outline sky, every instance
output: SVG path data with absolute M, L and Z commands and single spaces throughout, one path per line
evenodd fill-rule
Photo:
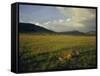
M 31 5 L 19 5 L 19 22 L 28 23 L 36 24 L 37 25 L 48 29 L 56 32 L 60 32 L 75 31 L 75 30 L 83 32 L 94 31 L 96 30 L 96 9 L 90 8 L 84 8 L 68 7 L 61 7 L 47 6 Z

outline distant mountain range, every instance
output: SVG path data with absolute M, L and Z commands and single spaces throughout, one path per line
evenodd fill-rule
M 62 34 L 66 35 L 64 34 L 69 35 L 87 35 L 96 34 L 96 32 L 94 31 L 90 31 L 86 33 L 81 32 L 76 30 L 72 31 L 62 32 L 55 32 L 40 26 L 35 24 L 27 23 L 19 23 L 19 32 L 26 33 L 31 33 L 29 32 L 36 33 L 43 33 L 56 34 Z
M 74 35 L 85 35 L 85 33 L 78 31 L 68 31 L 66 32 L 59 32 L 62 34 Z
M 88 32 L 86 33 L 88 34 L 96 34 L 96 31 L 90 31 Z

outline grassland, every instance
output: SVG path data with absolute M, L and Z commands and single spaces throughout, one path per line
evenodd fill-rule
M 96 37 L 94 36 L 79 36 L 63 35 L 44 35 L 24 34 L 20 34 L 19 37 L 19 69 L 21 72 L 30 71 L 36 71 L 53 70 L 57 70 L 68 69 L 85 68 L 91 68 L 96 67 Z

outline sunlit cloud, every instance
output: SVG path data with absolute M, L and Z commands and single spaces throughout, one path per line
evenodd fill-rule
M 48 21 L 46 22 L 44 22 L 43 25 L 47 25 L 52 22 Z
M 71 18 L 69 18 L 65 20 L 68 22 L 71 21 Z
M 64 21 L 61 19 L 58 21 L 61 23 Z

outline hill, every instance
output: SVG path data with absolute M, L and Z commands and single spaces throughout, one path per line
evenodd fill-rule
M 19 23 L 19 32 L 27 32 L 40 33 L 53 33 L 53 31 L 49 30 L 37 25 L 29 23 Z

